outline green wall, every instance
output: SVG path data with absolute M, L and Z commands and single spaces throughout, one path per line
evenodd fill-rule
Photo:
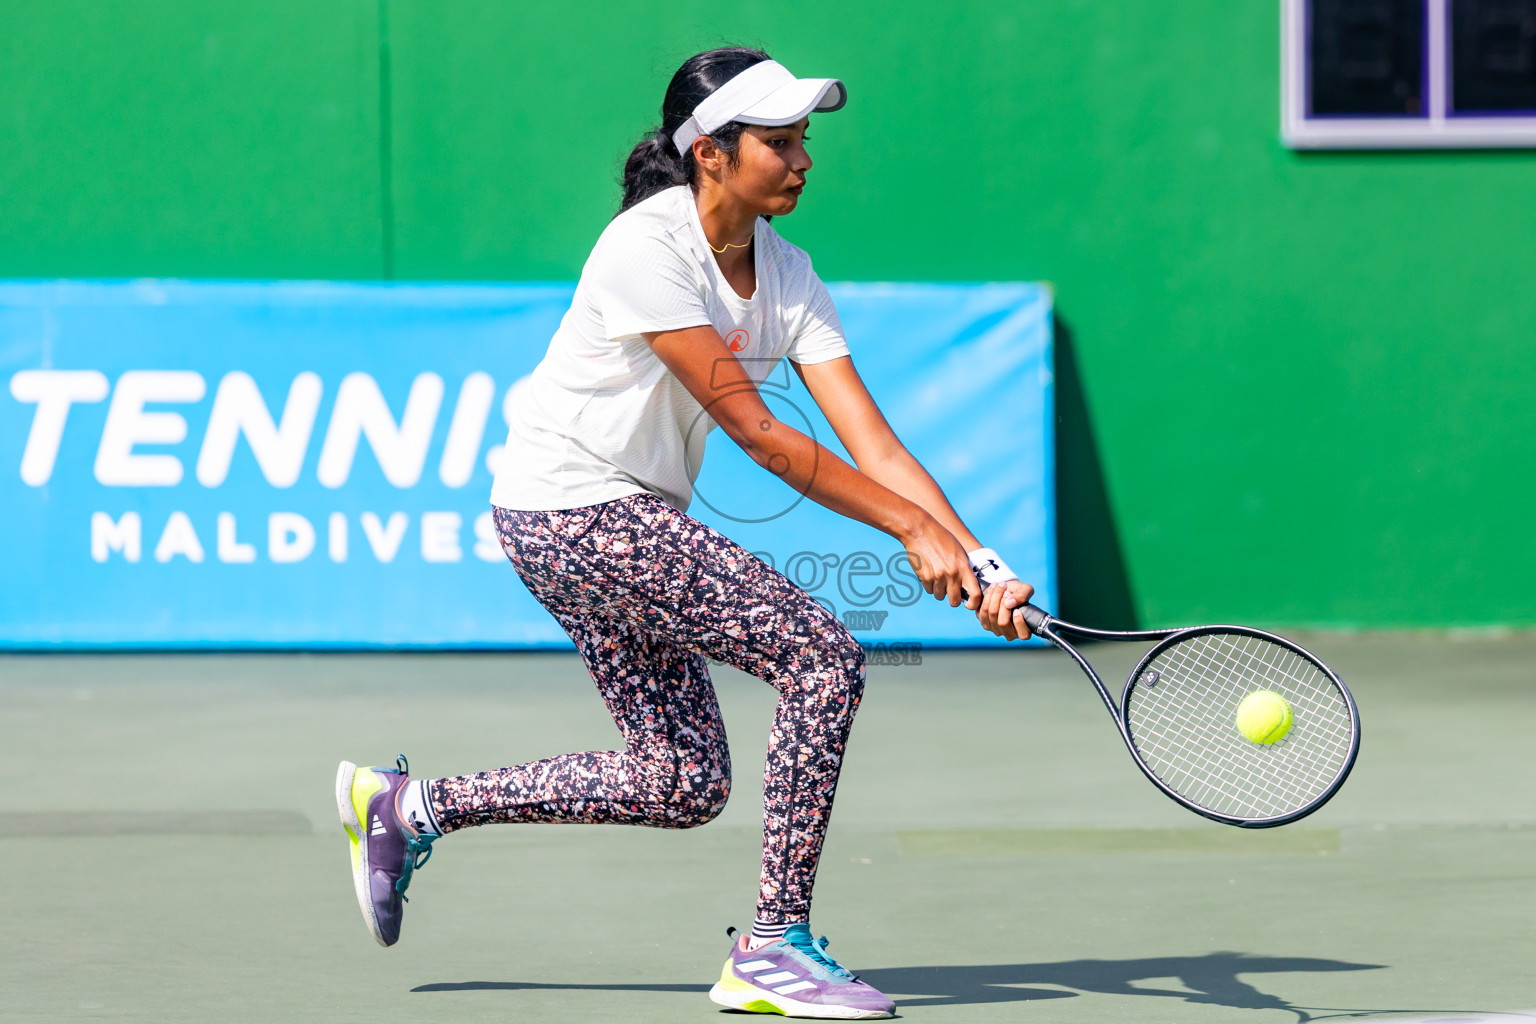
M 812 253 L 824 278 L 856 280 L 1051 280 L 1059 290 L 1063 611 L 1108 623 L 1216 619 L 1354 626 L 1536 624 L 1536 546 L 1528 537 L 1536 436 L 1529 355 L 1536 346 L 1536 153 L 1295 154 L 1278 145 L 1278 12 L 1271 0 L 969 2 L 963 4 L 814 2 L 544 4 L 461 0 L 271 0 L 258 6 L 198 0 L 53 0 L 0 11 L 0 275 L 464 279 L 573 279 L 616 202 L 615 178 L 627 146 L 653 121 L 668 74 L 692 50 L 735 40 L 764 46 L 800 74 L 845 77 L 850 105 L 813 125 L 811 189 L 781 230 Z

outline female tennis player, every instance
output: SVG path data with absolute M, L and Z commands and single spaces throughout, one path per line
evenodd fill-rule
M 841 109 L 847 91 L 836 79 L 798 79 L 761 51 L 725 47 L 693 56 L 675 73 L 664 96 L 661 125 L 635 147 L 625 166 L 621 211 L 599 237 L 547 355 L 514 397 L 514 420 L 491 500 L 500 542 L 522 581 L 571 636 L 622 734 L 625 750 L 574 753 L 467 776 L 411 780 L 403 757 L 394 769 L 339 766 L 337 793 L 363 916 L 379 944 L 398 940 L 406 886 L 438 838 L 460 829 L 495 822 L 584 822 L 687 828 L 710 822 L 726 804 L 731 778 L 726 736 L 704 659 L 711 656 L 760 677 L 780 691 L 766 758 L 761 884 L 751 933 L 739 936 L 710 995 L 716 1003 L 742 1010 L 831 1019 L 889 1017 L 893 1002 L 834 961 L 808 928 L 812 889 L 847 738 L 866 681 L 862 649 L 843 624 L 799 587 L 726 537 L 686 515 L 709 428 L 718 425 L 761 466 L 825 507 L 884 531 L 902 543 L 926 592 L 976 611 L 984 627 L 1011 639 L 1028 632 L 1012 613 L 1033 593 L 967 530 L 933 479 L 898 441 L 856 372 L 833 303 L 805 253 L 781 238 L 767 220 L 794 212 L 813 166 L 805 145 L 809 114 Z M 774 417 L 756 387 L 787 356 L 858 468 Z

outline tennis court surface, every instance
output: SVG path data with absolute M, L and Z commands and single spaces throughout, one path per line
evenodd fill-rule
M 446 838 L 413 882 L 402 941 L 387 951 L 372 944 L 356 907 L 330 787 L 339 758 L 386 765 L 403 750 L 419 776 L 459 773 L 617 741 L 575 655 L 268 655 L 0 656 L 6 744 L 0 750 L 0 853 L 7 867 L 0 930 L 0 1019 L 27 1021 L 722 1021 L 705 994 L 726 952 L 725 926 L 748 924 L 756 887 L 761 766 L 773 691 L 724 667 L 714 670 L 732 741 L 736 780 L 730 806 L 717 821 L 691 832 L 560 826 L 482 828 Z M 1420 1018 L 1454 1022 L 1536 1020 L 1536 978 L 1529 953 L 1536 912 L 1536 744 L 1530 739 L 1536 636 L 1315 636 L 1298 638 L 1335 666 L 1359 698 L 1364 740 L 1353 778 L 1322 812 L 1278 831 L 1246 832 L 1207 823 L 1172 805 L 1139 776 L 1087 682 L 1054 652 L 926 654 L 921 665 L 872 667 L 818 884 L 814 931 L 832 936 L 832 952 L 894 998 L 909 1021 L 1172 1022 Z M 1108 646 L 1092 653 L 1110 669 L 1131 655 Z

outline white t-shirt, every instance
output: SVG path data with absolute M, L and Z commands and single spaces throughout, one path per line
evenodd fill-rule
M 658 358 L 641 334 L 711 324 L 725 338 L 750 376 L 760 384 L 784 356 L 806 365 L 849 354 L 834 304 L 804 251 L 782 239 L 768 222 L 758 219 L 753 237 L 757 287 L 752 299 L 741 299 L 724 278 L 703 233 L 690 187 L 676 186 L 651 197 L 617 216 L 602 233 L 583 269 L 574 297 L 543 359 L 511 394 L 510 433 L 491 493 L 492 504 L 513 510 L 553 510 L 591 505 L 642 492 L 652 492 L 682 511 L 688 507 L 713 419 Z

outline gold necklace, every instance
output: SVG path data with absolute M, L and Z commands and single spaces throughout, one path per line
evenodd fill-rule
M 722 254 L 732 248 L 744 248 L 750 245 L 751 241 L 747 243 L 736 244 L 728 243 L 721 247 L 717 248 L 712 245 L 706 238 L 706 242 L 713 251 L 718 254 Z

